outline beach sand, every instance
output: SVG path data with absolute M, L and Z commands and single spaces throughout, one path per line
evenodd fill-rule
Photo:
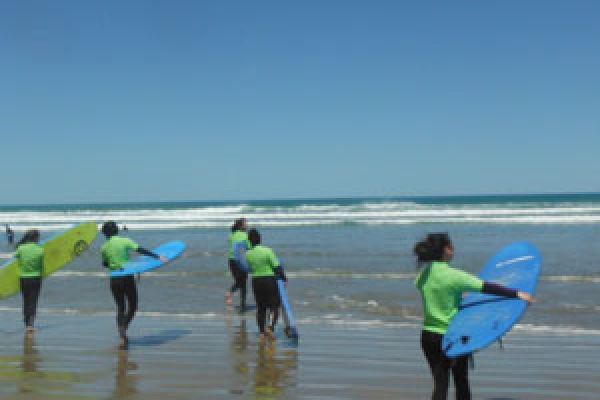
M 63 315 L 50 313 L 38 316 L 39 328 L 33 340 L 26 340 L 18 323 L 19 315 L 15 312 L 3 312 L 0 351 L 0 399 L 218 399 L 222 398 L 285 399 L 429 399 L 431 380 L 419 348 L 419 330 L 414 327 L 368 327 L 307 323 L 299 326 L 301 337 L 297 347 L 281 338 L 274 344 L 260 345 L 253 314 L 242 317 L 234 313 L 225 318 L 154 317 L 142 314 L 136 318 L 130 330 L 131 345 L 128 351 L 118 350 L 113 317 L 108 315 Z M 514 332 L 506 338 L 504 351 L 494 346 L 478 354 L 471 381 L 474 399 L 498 400 L 521 399 L 597 399 L 600 392 L 599 367 L 600 337 L 592 335 L 569 336 Z

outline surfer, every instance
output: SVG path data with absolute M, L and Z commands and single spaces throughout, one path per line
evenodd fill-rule
M 113 271 L 121 269 L 129 260 L 129 252 L 134 251 L 140 254 L 152 257 L 167 263 L 168 258 L 156 254 L 141 247 L 131 239 L 118 236 L 118 225 L 113 221 L 106 221 L 102 227 L 102 232 L 105 236 L 107 240 L 101 249 L 103 266 Z M 137 307 L 137 289 L 133 274 L 120 277 L 110 277 L 110 288 L 117 307 L 117 326 L 120 339 L 120 347 L 127 347 L 128 339 L 126 333 L 129 326 L 134 317 Z
M 236 246 L 242 246 L 246 251 L 250 249 L 250 242 L 248 241 L 247 226 L 247 220 L 244 218 L 240 218 L 235 220 L 232 226 L 228 241 L 229 245 L 228 260 L 229 269 L 234 279 L 234 282 L 230 289 L 225 293 L 226 305 L 233 305 L 232 295 L 239 289 L 240 291 L 240 309 L 243 313 L 244 309 L 245 311 L 247 290 L 247 279 L 248 273 L 239 264 L 236 258 Z
M 431 233 L 426 238 L 415 245 L 413 251 L 417 258 L 418 266 L 423 268 L 416 280 L 416 285 L 422 296 L 424 311 L 424 324 L 421 336 L 421 347 L 428 363 L 434 380 L 433 400 L 445 400 L 447 396 L 449 373 L 451 369 L 455 386 L 457 400 L 471 400 L 468 378 L 468 356 L 463 356 L 452 360 L 446 357 L 442 349 L 442 340 L 454 315 L 458 312 L 462 294 L 466 292 L 478 292 L 512 298 L 518 298 L 532 303 L 533 299 L 530 294 L 482 280 L 466 272 L 453 268 L 449 264 L 454 254 L 454 248 L 447 233 Z
M 252 286 L 256 304 L 257 305 L 256 318 L 260 333 L 260 340 L 264 341 L 266 333 L 274 340 L 274 331 L 278 318 L 280 304 L 280 300 L 277 279 L 282 279 L 287 285 L 287 279 L 282 268 L 279 260 L 271 248 L 261 245 L 261 234 L 255 229 L 250 229 L 248 233 L 248 238 L 252 247 L 246 253 L 246 262 L 249 270 L 252 275 Z M 266 332 L 266 328 L 267 311 L 270 311 L 271 316 L 271 320 L 268 332 Z
M 23 303 L 23 313 L 27 336 L 31 336 L 34 332 L 34 322 L 41 285 L 44 260 L 44 249 L 38 244 L 40 237 L 40 232 L 36 229 L 27 230 L 22 238 L 18 243 L 15 256 L 19 263 L 20 285 Z
M 6 235 L 8 244 L 11 245 L 14 243 L 14 232 L 7 223 L 5 226 Z

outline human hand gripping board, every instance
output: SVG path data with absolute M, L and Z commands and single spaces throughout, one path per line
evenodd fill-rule
M 282 315 L 286 326 L 284 330 L 285 335 L 290 339 L 297 341 L 299 337 L 295 318 L 287 293 L 285 282 L 281 279 L 277 279 L 279 295 L 280 295 Z M 234 254 L 239 266 L 247 272 L 251 271 L 245 259 L 245 252 L 247 249 L 243 243 L 234 244 Z M 283 260 L 279 259 L 281 268 L 284 268 Z
M 449 358 L 454 358 L 473 353 L 486 347 L 498 340 L 509 331 L 520 319 L 528 308 L 528 302 L 517 298 L 506 298 L 498 296 L 478 293 L 469 293 L 462 301 L 460 309 L 451 322 L 442 342 L 442 348 Z M 479 275 L 482 280 L 500 284 L 504 286 L 534 295 L 541 270 L 542 258 L 536 247 L 526 242 L 517 242 L 507 246 L 491 258 Z
M 128 262 L 119 270 L 111 272 L 111 277 L 116 277 L 139 274 L 150 271 L 162 267 L 167 264 L 160 260 L 147 256 L 140 256 Z M 181 241 L 174 241 L 163 244 L 151 251 L 160 256 L 164 256 L 168 258 L 169 262 L 177 258 L 182 255 L 186 248 L 186 244 Z
M 97 224 L 94 222 L 87 222 L 75 226 L 65 231 L 59 232 L 40 243 L 44 250 L 44 261 L 42 277 L 45 278 L 56 272 L 70 263 L 90 247 L 97 234 Z M 0 298 L 6 298 L 11 296 L 20 292 L 20 269 L 18 261 L 15 257 L 0 266 Z

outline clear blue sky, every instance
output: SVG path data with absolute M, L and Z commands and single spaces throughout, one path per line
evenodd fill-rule
M 0 204 L 56 202 L 241 199 L 287 197 L 362 196 L 600 191 L 600 1 L 330 1 L 10 1 L 0 2 L 0 149 L 2 153 Z

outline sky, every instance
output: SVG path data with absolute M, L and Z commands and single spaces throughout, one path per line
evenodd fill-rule
M 262 1 L 52 1 L 4 0 L 0 2 L 0 148 L 3 162 L 0 183 L 0 204 L 253 199 L 324 197 L 580 192 L 600 192 L 600 1 L 360 1 L 346 0 Z

